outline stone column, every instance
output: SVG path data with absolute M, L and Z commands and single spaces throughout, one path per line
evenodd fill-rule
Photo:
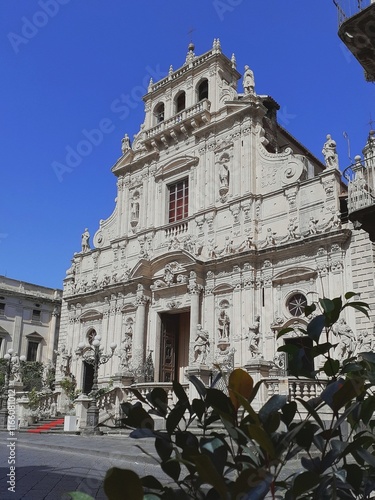
M 135 329 L 133 340 L 133 348 L 132 363 L 135 369 L 141 367 L 144 361 L 145 343 L 145 337 L 146 311 L 147 303 L 149 299 L 145 296 L 143 287 L 140 283 L 137 289 L 136 300 L 137 310 L 136 312 Z
M 45 360 L 46 362 L 51 361 L 53 361 L 53 358 L 55 345 L 57 333 L 56 327 L 57 323 L 57 318 L 59 314 L 58 307 L 56 306 L 55 305 L 52 315 L 49 328 L 48 339 L 48 345 L 47 356 Z

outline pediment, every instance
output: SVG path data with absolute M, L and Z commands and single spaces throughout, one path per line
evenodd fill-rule
M 190 270 L 192 265 L 196 265 L 196 260 L 187 252 L 183 250 L 176 250 L 178 251 L 169 252 L 159 256 L 155 258 L 150 262 L 151 268 L 152 276 L 156 276 L 162 273 L 167 265 L 173 264 L 173 268 L 178 269 L 180 273 L 188 269 Z
M 79 320 L 83 322 L 85 322 L 100 319 L 103 317 L 103 314 L 96 310 L 92 309 L 89 310 L 84 312 L 80 315 Z
M 26 336 L 27 339 L 40 342 L 45 339 L 44 338 L 44 337 L 35 331 L 27 335 Z
M 162 177 L 166 177 L 179 174 L 179 173 L 188 172 L 192 166 L 196 166 L 199 162 L 198 158 L 190 156 L 184 156 L 182 157 L 174 158 L 165 163 L 158 168 L 155 175 L 155 178 Z
M 218 285 L 213 289 L 213 293 L 215 294 L 228 293 L 232 292 L 234 288 L 231 284 L 227 283 L 223 283 Z
M 2 336 L 2 337 L 9 334 L 10 333 L 1 326 L 0 327 L 0 336 Z
M 274 284 L 295 283 L 301 281 L 308 281 L 313 278 L 316 278 L 317 272 L 313 269 L 306 268 L 302 267 L 295 267 L 297 268 L 292 268 L 282 272 L 276 275 L 272 280 Z

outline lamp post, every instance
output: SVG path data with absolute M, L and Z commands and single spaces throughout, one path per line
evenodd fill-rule
M 23 361 L 27 360 L 25 356 L 18 357 L 17 353 L 14 353 L 14 349 L 9 349 L 7 353 L 3 356 L 6 361 L 5 379 L 4 384 L 3 394 L 1 398 L 0 421 L 0 429 L 6 429 L 8 422 L 8 399 L 10 380 L 12 372 L 16 375 L 20 373 L 20 366 L 15 364 L 18 360 Z
M 97 406 L 98 380 L 98 370 L 100 365 L 107 363 L 114 354 L 117 344 L 113 343 L 110 344 L 111 353 L 107 354 L 102 354 L 102 347 L 100 343 L 101 339 L 100 335 L 96 334 L 92 342 L 87 348 L 82 341 L 78 346 L 76 352 L 78 356 L 81 356 L 83 360 L 93 366 L 94 370 L 93 379 L 93 385 L 90 393 L 91 399 L 87 413 L 86 426 L 83 432 L 85 434 L 103 434 L 98 430 L 99 416 L 99 409 Z

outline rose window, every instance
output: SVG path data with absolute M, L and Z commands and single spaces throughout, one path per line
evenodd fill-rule
M 307 300 L 305 296 L 304 295 L 300 293 L 296 293 L 290 297 L 287 303 L 287 307 L 289 311 L 292 315 L 293 316 L 297 317 L 302 315 L 307 304 Z

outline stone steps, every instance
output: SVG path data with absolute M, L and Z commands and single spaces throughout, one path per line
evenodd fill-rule
M 64 416 L 55 417 L 50 419 L 42 419 L 36 422 L 29 425 L 26 429 L 22 429 L 21 431 L 32 433 L 36 433 L 57 432 L 55 431 L 64 432 Z

